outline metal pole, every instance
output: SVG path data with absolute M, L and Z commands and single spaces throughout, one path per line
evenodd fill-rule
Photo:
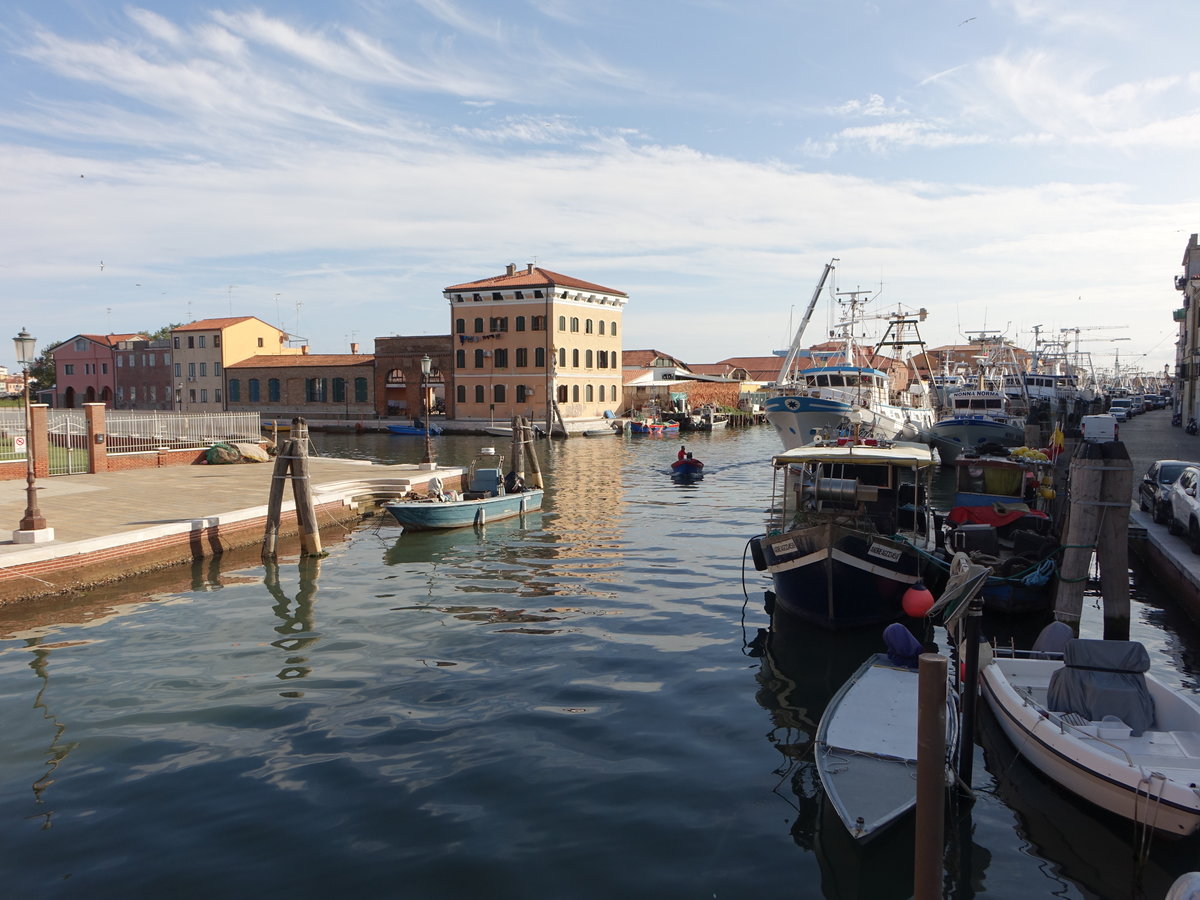
M 20 523 L 20 530 L 25 531 L 44 529 L 48 526 L 38 506 L 35 482 L 35 466 L 32 436 L 32 419 L 30 405 L 29 378 L 29 369 L 26 363 L 23 373 L 26 443 L 27 475 L 27 505 L 24 516 Z

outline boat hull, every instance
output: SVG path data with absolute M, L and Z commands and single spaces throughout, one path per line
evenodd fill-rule
M 428 499 L 408 501 L 393 501 L 385 505 L 385 509 L 407 530 L 431 530 L 469 527 L 521 515 L 541 509 L 544 491 L 540 489 L 531 490 L 474 500 L 442 501 Z
M 443 432 L 439 426 L 431 425 L 427 433 L 426 428 L 407 425 L 400 425 L 390 424 L 386 426 L 388 431 L 393 434 L 406 435 L 415 435 L 422 436 L 428 433 L 430 435 L 439 435 Z
M 1013 424 L 978 418 L 952 417 L 935 422 L 930 431 L 933 445 L 938 450 L 942 463 L 946 465 L 952 464 L 964 450 L 976 449 L 981 445 L 991 443 L 1006 447 L 1016 447 L 1024 444 L 1024 429 Z
M 831 700 L 821 718 L 814 746 L 815 763 L 826 795 L 851 836 L 862 842 L 873 838 L 913 808 L 916 802 L 917 718 L 919 671 L 893 665 L 885 654 L 875 654 L 853 675 Z M 954 756 L 958 733 L 952 694 L 948 697 L 947 742 L 949 757 Z
M 785 450 L 797 449 L 823 437 L 848 436 L 856 431 L 861 435 L 887 440 L 928 442 L 930 431 L 934 423 L 932 410 L 883 404 L 866 407 L 827 397 L 795 395 L 781 395 L 767 399 L 765 413 L 769 423 L 775 428 Z
M 1190 730 L 1147 732 L 1140 738 L 1112 738 L 1101 740 L 1084 728 L 1061 725 L 1058 714 L 1044 709 L 1044 690 L 1031 701 L 1025 691 L 1017 692 L 1016 685 L 1046 685 L 1052 672 L 1062 664 L 1060 660 L 998 659 L 982 669 L 979 680 L 985 701 L 1009 741 L 1034 767 L 1072 793 L 1097 806 L 1170 835 L 1185 836 L 1200 831 L 1200 794 L 1189 785 L 1200 782 L 1200 710 L 1189 711 Z M 1147 674 L 1146 681 L 1160 713 L 1173 692 Z M 1154 744 L 1161 748 L 1156 755 L 1142 756 L 1137 750 Z M 1176 703 L 1194 706 L 1191 702 L 1175 696 Z
M 630 432 L 634 434 L 645 434 L 659 436 L 679 435 L 680 427 L 678 422 L 661 423 L 631 422 L 630 427 Z
M 821 627 L 835 630 L 881 624 L 896 620 L 903 615 L 902 600 L 904 592 L 921 577 L 925 562 L 912 545 L 834 523 L 822 523 L 776 535 L 768 535 L 759 539 L 764 563 L 773 580 L 777 608 L 788 614 Z

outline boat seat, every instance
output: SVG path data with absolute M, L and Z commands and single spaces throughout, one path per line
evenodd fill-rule
M 489 496 L 497 495 L 502 482 L 502 476 L 499 468 L 479 468 L 474 471 L 468 488 L 469 492 Z
M 1144 676 L 1150 665 L 1148 653 L 1140 643 L 1128 641 L 1073 639 L 1066 643 L 1064 650 L 1064 666 L 1051 674 L 1046 703 L 1053 710 L 1079 714 L 1091 721 L 1100 721 L 1106 716 L 1115 716 L 1130 726 L 1133 735 L 1140 735 L 1154 724 L 1154 706 Z

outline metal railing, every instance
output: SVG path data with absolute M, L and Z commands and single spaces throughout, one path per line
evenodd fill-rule
M 24 407 L 0 409 L 0 462 L 24 461 L 26 457 L 27 440 L 24 441 L 24 447 L 18 447 L 16 438 L 26 439 L 26 429 L 25 412 Z
M 111 454 L 153 452 L 161 448 L 173 450 L 205 448 L 220 442 L 254 442 L 262 439 L 260 414 L 244 412 L 193 414 L 147 411 L 128 411 L 108 410 L 106 414 L 107 452 Z

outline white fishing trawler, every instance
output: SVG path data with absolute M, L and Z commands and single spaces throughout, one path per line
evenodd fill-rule
M 935 416 L 928 384 L 913 376 L 910 390 L 894 391 L 890 373 L 878 367 L 884 347 L 899 352 L 904 346 L 923 346 L 916 324 L 924 318 L 924 309 L 916 314 L 897 313 L 887 317 L 888 326 L 883 337 L 870 352 L 856 342 L 854 331 L 861 319 L 862 291 L 844 291 L 842 303 L 849 307 L 849 314 L 838 325 L 842 333 L 840 340 L 813 364 L 797 369 L 804 331 L 837 259 L 827 264 L 782 365 L 776 383 L 764 406 L 766 417 L 777 432 L 786 451 L 823 439 L 851 435 L 887 440 L 929 442 Z

